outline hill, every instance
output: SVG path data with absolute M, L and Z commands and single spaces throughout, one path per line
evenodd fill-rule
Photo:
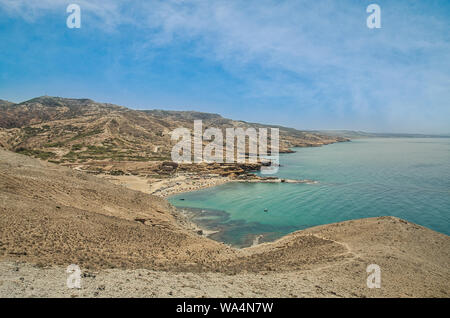
M 418 296 L 448 297 L 449 287 L 450 237 L 394 217 L 383 217 L 349 221 L 316 227 L 290 234 L 277 241 L 243 249 L 235 249 L 200 235 L 163 199 L 109 183 L 101 178 L 4 150 L 0 150 L 0 268 L 0 296 L 70 296 L 74 294 L 84 296 L 181 296 L 291 296 L 404 297 Z M 78 292 L 65 288 L 66 273 L 64 268 L 70 264 L 78 264 L 83 270 L 83 289 Z M 378 264 L 382 272 L 382 289 L 369 289 L 366 285 L 366 268 L 370 264 Z
M 171 140 L 171 131 L 179 127 L 193 128 L 193 120 L 202 119 L 204 127 L 216 127 L 223 130 L 230 127 L 255 128 L 268 126 L 227 119 L 217 114 L 212 114 L 188 111 L 174 111 L 152 110 L 141 111 L 115 105 L 95 102 L 89 99 L 73 99 L 44 96 L 17 104 L 6 102 L 0 103 L 0 129 L 1 145 L 6 149 L 56 163 L 70 165 L 76 164 L 85 169 L 102 169 L 106 162 L 158 162 L 170 160 L 170 152 L 175 142 Z M 317 133 L 313 133 L 280 127 L 280 152 L 290 152 L 292 147 L 318 146 L 348 140 L 340 137 L 332 137 Z

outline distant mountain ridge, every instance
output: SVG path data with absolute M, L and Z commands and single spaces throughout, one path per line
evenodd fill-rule
M 408 133 L 374 133 L 361 131 L 343 130 L 314 130 L 310 132 L 312 132 L 326 135 L 331 136 L 337 136 L 354 139 L 357 138 L 449 138 L 450 135 L 442 134 L 430 134 Z
M 43 96 L 16 104 L 5 101 L 0 102 L 0 145 L 11 150 L 58 163 L 87 163 L 100 160 L 121 161 L 155 161 L 170 160 L 171 150 L 175 142 L 171 140 L 171 131 L 179 127 L 193 128 L 193 121 L 201 118 L 204 127 L 217 127 L 221 129 L 235 127 L 270 127 L 265 125 L 227 119 L 218 114 L 214 114 L 191 111 L 135 110 L 113 104 L 96 102 L 90 99 L 77 99 Z M 280 130 L 280 152 L 289 152 L 291 147 L 319 146 L 340 141 L 347 141 L 346 138 L 332 137 L 325 135 L 278 126 Z

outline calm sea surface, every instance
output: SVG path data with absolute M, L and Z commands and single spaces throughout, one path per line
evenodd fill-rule
M 347 143 L 340 143 L 315 148 L 294 148 L 295 154 L 282 154 L 280 160 L 282 166 L 276 176 L 292 179 L 310 179 L 318 181 L 318 184 L 285 184 L 231 183 L 199 191 L 172 196 L 168 200 L 175 206 L 186 209 L 195 215 L 194 220 L 204 226 L 220 231 L 211 238 L 238 246 L 251 245 L 256 236 L 262 235 L 260 241 L 272 240 L 293 231 L 318 225 L 360 218 L 390 215 L 399 217 L 449 235 L 450 231 L 450 138 L 384 138 L 380 139 L 357 139 Z

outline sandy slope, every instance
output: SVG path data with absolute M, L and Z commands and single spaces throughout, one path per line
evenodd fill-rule
M 0 149 L 0 296 L 228 296 L 286 296 L 290 297 L 335 296 L 369 297 L 374 296 L 426 296 L 449 297 L 450 237 L 393 217 L 370 218 L 316 227 L 289 235 L 275 242 L 238 250 L 200 236 L 186 228 L 186 224 L 164 199 L 128 189 L 99 178 L 9 152 Z M 70 290 L 65 287 L 66 278 L 65 267 L 73 262 L 84 270 L 83 286 L 82 290 Z M 378 264 L 382 271 L 382 289 L 369 289 L 366 285 L 366 266 L 373 263 Z

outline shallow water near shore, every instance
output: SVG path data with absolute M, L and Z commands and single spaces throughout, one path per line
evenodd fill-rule
M 393 215 L 446 234 L 450 235 L 450 138 L 379 138 L 375 139 L 357 139 L 350 142 L 310 148 L 293 148 L 297 153 L 280 155 L 281 167 L 276 175 L 282 178 L 317 180 L 319 184 L 249 183 L 230 183 L 207 189 L 171 196 L 168 201 L 180 208 L 194 208 L 191 214 L 192 220 L 202 226 L 219 231 L 210 238 L 237 246 L 250 246 L 255 237 L 261 235 L 259 242 L 273 240 L 294 231 L 318 225 L 360 218 Z

